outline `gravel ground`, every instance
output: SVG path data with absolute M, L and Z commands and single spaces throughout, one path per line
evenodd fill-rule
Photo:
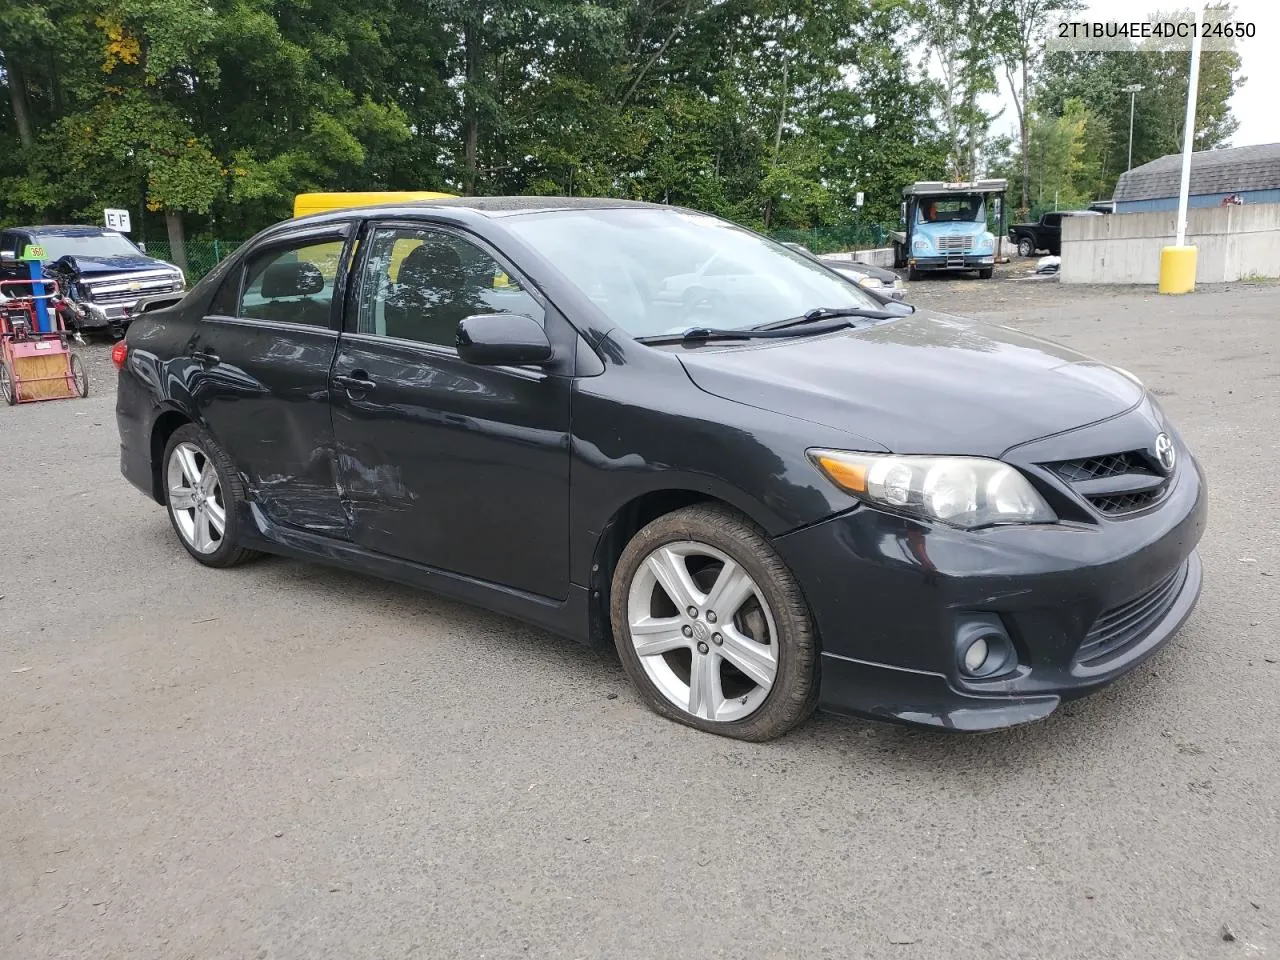
M 989 318 L 1065 342 L 1138 373 L 1160 397 L 1205 465 L 1213 490 L 1203 600 L 1180 636 L 1136 674 L 1032 727 L 967 739 L 818 717 L 784 740 L 757 747 L 695 733 L 643 711 L 616 664 L 506 619 L 356 575 L 274 558 L 224 573 L 202 569 L 182 553 L 162 512 L 119 477 L 108 347 L 88 346 L 93 389 L 89 399 L 0 409 L 0 539 L 7 560 L 0 601 L 0 957 L 7 958 L 636 958 L 1196 958 L 1280 956 L 1280 549 L 1280 512 L 1270 471 L 1280 455 L 1280 287 L 1236 285 L 1169 300 L 1144 291 L 1066 288 L 1053 281 L 923 281 L 909 285 L 911 301 Z

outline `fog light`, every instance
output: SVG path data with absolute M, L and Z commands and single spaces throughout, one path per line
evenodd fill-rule
M 979 674 L 989 655 L 989 646 L 985 638 L 980 637 L 969 645 L 963 656 L 963 665 L 965 672 L 974 675 Z
M 1012 643 L 999 616 L 992 614 L 969 614 L 960 619 L 955 636 L 955 648 L 958 668 L 962 676 L 973 678 L 989 678 L 1007 673 L 1016 666 L 1017 657 Z

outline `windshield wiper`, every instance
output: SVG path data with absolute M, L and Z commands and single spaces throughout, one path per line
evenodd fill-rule
M 686 343 L 727 340 L 763 339 L 819 335 L 852 326 L 852 321 L 841 314 L 826 317 L 817 317 L 812 321 L 801 319 L 806 325 L 804 329 L 790 329 L 791 325 L 788 321 L 786 330 L 782 326 L 770 325 L 738 329 L 725 329 L 709 327 L 692 327 L 676 334 L 662 334 L 638 338 L 639 342 L 650 344 L 673 343 L 682 342 Z
M 900 318 L 902 314 L 894 312 L 857 307 L 818 307 L 810 310 L 800 316 L 760 325 L 749 329 L 759 332 L 777 331 L 839 318 L 857 318 L 875 320 L 887 320 Z

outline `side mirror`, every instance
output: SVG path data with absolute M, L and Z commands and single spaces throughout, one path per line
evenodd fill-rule
M 553 351 L 545 331 L 539 323 L 528 316 L 504 313 L 476 315 L 463 319 L 459 324 L 456 335 L 456 345 L 460 358 L 466 362 L 483 366 L 509 366 L 542 365 L 552 360 Z

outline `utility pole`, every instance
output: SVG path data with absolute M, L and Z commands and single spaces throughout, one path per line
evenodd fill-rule
M 1144 91 L 1144 86 L 1141 84 L 1132 84 L 1122 88 L 1123 92 L 1129 93 L 1131 97 L 1131 110 L 1129 130 L 1128 163 L 1127 170 L 1132 169 L 1133 144 L 1134 118 L 1134 109 L 1136 93 Z

